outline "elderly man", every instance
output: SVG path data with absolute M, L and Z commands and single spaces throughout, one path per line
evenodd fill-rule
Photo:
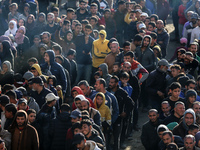
M 180 148 L 180 150 L 200 150 L 200 148 L 196 147 L 195 144 L 196 144 L 195 137 L 192 135 L 186 135 L 184 139 L 184 147 Z

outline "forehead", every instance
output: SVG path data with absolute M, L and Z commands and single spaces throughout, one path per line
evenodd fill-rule
M 149 115 L 156 115 L 157 113 L 153 111 L 154 112 L 149 112 Z

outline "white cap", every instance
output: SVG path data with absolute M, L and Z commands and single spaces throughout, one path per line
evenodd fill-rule
M 76 96 L 75 99 L 78 98 L 82 101 L 84 98 L 85 100 L 85 96 L 81 94 L 80 94 Z
M 148 14 L 144 12 L 141 12 L 143 13 L 139 16 L 143 16 L 148 17 Z
M 142 22 L 139 26 L 139 29 L 146 28 L 146 25 L 143 23 Z
M 50 94 L 47 94 L 45 98 L 46 102 L 50 102 L 54 100 L 59 100 L 59 97 L 54 95 L 53 93 L 48 93 Z

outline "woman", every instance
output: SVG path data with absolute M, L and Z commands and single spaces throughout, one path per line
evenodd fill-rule
M 35 19 L 34 15 L 30 14 L 27 18 L 26 25 L 26 31 L 27 29 L 26 36 L 28 37 L 31 44 L 32 46 L 33 42 L 33 38 L 35 34 L 36 35 L 34 31 L 33 33 L 33 31 L 35 27 Z
M 18 28 L 22 26 L 25 26 L 25 20 L 22 18 L 21 17 L 18 21 Z
M 12 20 L 9 22 L 9 28 L 5 33 L 4 35 L 9 36 L 10 34 L 15 35 L 17 30 L 17 25 L 16 21 Z
M 11 63 L 8 61 L 4 61 L 2 65 L 2 69 L 0 73 L 0 84 L 2 87 L 6 84 L 11 84 L 11 86 L 14 82 L 14 71 L 12 69 Z
M 8 61 L 11 63 L 12 67 L 14 67 L 14 58 L 11 48 L 10 42 L 6 40 L 2 42 L 0 50 L 0 54 L 1 62 L 3 62 L 7 60 Z
M 37 35 L 41 34 L 44 30 L 44 28 L 46 25 L 47 24 L 46 19 L 46 15 L 42 12 L 38 15 L 35 25 L 34 34 Z

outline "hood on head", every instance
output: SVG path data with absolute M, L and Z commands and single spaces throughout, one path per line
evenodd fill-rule
M 101 95 L 103 98 L 103 102 L 101 106 L 100 107 L 104 105 L 105 105 L 105 96 L 102 92 L 98 92 L 95 97 L 94 102 L 95 108 L 97 108 L 97 104 L 96 99 L 98 95 Z
M 48 50 L 43 54 L 47 53 L 49 55 L 50 63 L 51 65 L 51 63 L 55 62 L 55 54 L 53 50 Z
M 80 87 L 76 86 L 74 86 L 71 91 L 71 95 L 73 92 L 73 91 L 77 91 L 79 95 L 80 94 L 84 95 L 84 94 Z
M 195 136 L 196 144 L 197 147 L 198 145 L 198 143 L 200 139 L 200 131 L 198 131 Z
M 160 125 L 159 125 L 157 129 L 157 133 L 160 131 L 169 131 L 168 127 L 166 125 L 162 124 Z
M 25 36 L 26 32 L 26 28 L 24 26 L 20 26 L 18 29 L 18 30 L 22 30 L 24 33 Z
M 42 72 L 40 67 L 39 64 L 33 64 L 31 67 L 35 68 L 39 74 L 39 76 L 42 75 Z
M 104 39 L 102 41 L 104 42 L 107 36 L 107 34 L 105 30 L 101 30 L 99 33 L 99 40 L 101 40 L 100 34 L 103 34 L 104 35 Z
M 152 39 L 150 35 L 145 35 L 142 41 L 142 43 L 141 47 L 143 47 L 144 41 L 145 38 L 149 38 L 150 41 L 148 46 L 147 46 L 149 49 L 151 42 Z
M 5 64 L 7 66 L 8 70 L 8 72 L 11 72 L 12 70 L 12 66 L 10 62 L 8 61 L 4 61 L 3 64 Z
M 186 110 L 183 117 L 183 121 L 184 125 L 186 125 L 185 120 L 185 115 L 189 113 L 193 115 L 194 120 L 193 124 L 197 123 L 196 122 L 196 117 L 195 113 L 193 109 L 190 108 Z
M 2 42 L 3 48 L 3 50 L 7 50 L 11 48 L 11 45 L 9 41 L 6 40 Z
M 197 92 L 195 90 L 191 89 L 187 91 L 186 94 L 186 100 L 189 100 L 189 97 L 193 96 L 197 97 Z
M 16 120 L 17 116 L 20 116 L 18 115 L 22 116 L 20 114 L 24 114 L 22 115 L 25 116 L 25 127 L 28 123 L 28 119 L 27 114 L 24 110 L 18 110 L 15 115 L 13 123 L 11 125 L 11 130 L 15 128 L 16 127 L 18 127 Z
M 105 63 L 101 63 L 103 64 L 99 65 L 99 68 L 101 68 L 103 74 L 103 78 L 107 76 L 106 75 L 108 74 L 108 65 Z

